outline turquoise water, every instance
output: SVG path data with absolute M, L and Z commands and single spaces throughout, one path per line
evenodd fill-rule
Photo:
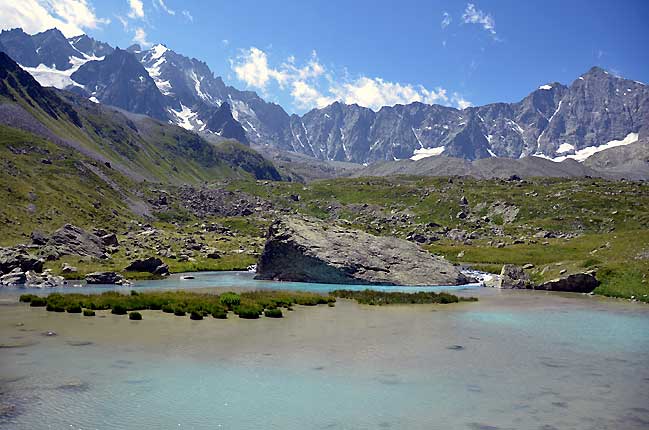
M 371 287 L 364 285 L 347 285 L 312 283 L 271 281 L 257 280 L 253 279 L 255 273 L 247 272 L 197 272 L 178 275 L 173 275 L 169 278 L 161 280 L 155 280 L 135 281 L 132 286 L 104 285 L 94 285 L 78 288 L 72 287 L 79 282 L 70 281 L 70 286 L 44 289 L 34 288 L 8 288 L 0 289 L 0 294 L 14 294 L 18 291 L 32 293 L 71 292 L 96 293 L 111 290 L 122 291 L 154 289 L 201 289 L 213 287 L 224 289 L 266 289 L 304 291 L 310 291 L 324 293 L 337 289 L 363 290 Z M 457 291 L 480 287 L 478 283 L 458 286 L 371 286 L 373 290 L 388 291 Z M 180 280 L 180 276 L 192 275 L 195 279 Z
M 6 294 L 0 307 L 0 386 L 0 429 L 283 429 L 457 429 L 480 430 L 509 429 L 649 429 L 649 306 L 568 294 L 500 291 L 474 288 L 467 292 L 480 298 L 479 302 L 456 305 L 369 307 L 342 300 L 334 307 L 298 307 L 280 320 L 247 321 L 238 319 L 194 321 L 147 310 L 142 322 L 108 314 L 94 318 L 51 313 L 12 302 Z M 256 284 L 249 276 L 232 274 L 195 280 L 195 287 L 213 286 L 215 278 L 230 288 L 239 279 Z M 156 287 L 180 288 L 186 281 L 171 280 Z M 58 336 L 43 336 L 45 331 L 55 331 Z M 153 288 L 149 282 L 134 288 Z

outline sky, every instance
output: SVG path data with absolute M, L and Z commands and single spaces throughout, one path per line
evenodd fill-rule
M 377 110 L 382 106 L 417 101 L 461 107 L 498 102 L 516 102 L 541 85 L 552 82 L 569 83 L 595 65 L 630 79 L 649 82 L 649 0 L 555 0 L 533 1 L 493 0 L 396 1 L 336 0 L 253 1 L 145 0 L 0 0 L 0 28 L 21 27 L 30 34 L 56 26 L 68 36 L 86 33 L 95 38 L 123 48 L 137 42 L 145 48 L 160 42 L 179 53 L 205 61 L 215 74 L 237 88 L 253 90 L 269 101 L 280 104 L 290 113 L 300 113 L 338 101 L 354 103 Z

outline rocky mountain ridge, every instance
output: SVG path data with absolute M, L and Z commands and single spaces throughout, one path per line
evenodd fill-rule
M 173 123 L 185 128 L 306 155 L 322 160 L 351 162 L 360 164 L 405 159 L 417 160 L 441 155 L 471 160 L 494 157 L 520 158 L 535 156 L 561 161 L 570 157 L 580 162 L 604 148 L 629 144 L 649 134 L 649 85 L 616 76 L 595 66 L 567 86 L 557 82 L 542 85 L 517 103 L 497 103 L 464 109 L 419 103 L 383 107 L 378 111 L 337 102 L 321 109 L 314 109 L 302 115 L 288 115 L 281 106 L 266 102 L 254 92 L 238 90 L 225 84 L 204 62 L 178 54 L 160 43 L 145 51 L 136 44 L 123 51 L 84 35 L 66 39 L 56 28 L 30 36 L 18 28 L 0 33 L 0 47 L 44 84 L 69 89 L 97 101 Z

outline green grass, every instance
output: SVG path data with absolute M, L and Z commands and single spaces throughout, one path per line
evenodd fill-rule
M 413 293 L 401 292 L 384 292 L 367 289 L 362 291 L 344 290 L 336 290 L 331 292 L 330 295 L 336 297 L 355 300 L 360 304 L 376 305 L 403 304 L 445 304 L 477 301 L 477 298 L 470 297 L 468 298 L 458 296 L 444 292 L 439 293 L 431 292 L 417 292 Z
M 138 293 L 134 291 L 129 295 L 112 292 L 87 295 L 74 293 L 68 294 L 53 293 L 43 298 L 30 294 L 21 295 L 20 301 L 26 303 L 44 300 L 48 311 L 60 312 L 73 309 L 75 313 L 80 313 L 84 310 L 109 310 L 116 315 L 128 315 L 132 319 L 138 319 L 138 310 L 161 310 L 166 313 L 173 313 L 177 316 L 184 316 L 189 313 L 191 319 L 198 320 L 205 316 L 211 315 L 218 319 L 227 318 L 228 310 L 245 319 L 256 319 L 268 309 L 272 318 L 277 316 L 277 310 L 281 307 L 288 308 L 294 305 L 312 306 L 335 302 L 335 298 L 306 292 L 261 291 L 244 292 L 240 294 L 232 293 L 225 293 L 221 295 L 181 291 L 167 292 L 150 292 Z

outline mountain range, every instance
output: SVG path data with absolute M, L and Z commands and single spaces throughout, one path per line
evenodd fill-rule
M 517 103 L 497 103 L 464 109 L 419 103 L 381 107 L 377 112 L 364 107 L 336 102 L 324 108 L 311 110 L 303 115 L 290 115 L 279 105 L 267 102 L 252 91 L 241 91 L 224 83 L 204 62 L 181 55 L 161 44 L 145 50 L 136 44 L 124 50 L 84 35 L 67 38 L 56 28 L 30 36 L 20 29 L 0 32 L 0 49 L 4 51 L 43 85 L 71 91 L 90 100 L 171 123 L 196 132 L 234 139 L 252 146 L 300 153 L 320 160 L 341 161 L 364 164 L 386 161 L 444 156 L 472 160 L 495 157 L 518 158 L 533 156 L 559 161 L 570 159 L 581 161 L 602 150 L 632 143 L 649 135 L 649 87 L 643 83 L 622 78 L 597 67 L 593 67 L 569 85 L 554 82 L 541 86 Z

